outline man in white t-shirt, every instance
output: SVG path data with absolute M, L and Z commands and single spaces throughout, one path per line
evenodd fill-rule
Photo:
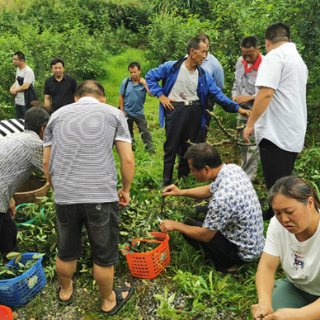
M 299 54 L 294 43 L 290 40 L 290 28 L 281 22 L 268 27 L 265 36 L 267 54 L 260 65 L 257 79 L 255 84 L 259 91 L 257 95 L 253 106 L 252 113 L 249 119 L 243 135 L 245 140 L 249 142 L 249 137 L 255 128 L 256 143 L 260 148 L 260 157 L 268 191 L 278 179 L 284 176 L 291 175 L 297 154 L 303 150 L 307 121 L 306 94 L 306 87 L 308 75 L 308 70 L 303 60 Z M 273 211 L 270 209 L 263 218 L 270 219 L 273 215 Z
M 18 68 L 16 72 L 16 79 L 10 90 L 11 95 L 15 98 L 15 102 L 16 118 L 18 119 L 23 118 L 27 110 L 27 106 L 26 104 L 24 92 L 29 89 L 30 85 L 34 86 L 35 80 L 34 72 L 30 67 L 26 65 L 25 60 L 25 55 L 19 51 L 14 53 L 13 57 L 13 61 L 14 65 Z M 22 85 L 20 84 L 22 81 Z

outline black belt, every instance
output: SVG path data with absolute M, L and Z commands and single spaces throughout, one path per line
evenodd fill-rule
M 182 106 L 202 106 L 201 102 L 199 101 L 201 100 L 196 100 L 194 101 L 187 101 L 175 102 L 171 101 L 172 106 L 173 105 Z

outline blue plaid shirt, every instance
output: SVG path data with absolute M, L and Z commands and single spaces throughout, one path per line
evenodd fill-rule
M 252 185 L 250 180 L 243 170 L 238 166 L 234 164 L 224 164 L 217 177 L 210 185 L 210 192 L 212 196 L 209 202 L 209 209 L 203 224 L 204 227 L 210 230 L 219 230 L 223 236 L 238 247 L 240 258 L 245 261 L 251 261 L 256 259 L 261 256 L 264 246 L 265 240 L 263 234 L 263 222 L 260 204 L 256 193 Z

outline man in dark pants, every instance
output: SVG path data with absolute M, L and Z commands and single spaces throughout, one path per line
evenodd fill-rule
M 12 251 L 16 246 L 17 229 L 15 223 L 14 224 L 13 218 L 16 212 L 15 206 L 15 202 L 13 198 L 11 198 L 10 202 L 10 206 L 7 212 L 5 213 L 1 213 L 0 211 L 0 253 L 5 254 L 6 254 Z
M 0 253 L 7 253 L 13 250 L 16 245 L 16 238 L 17 232 L 15 224 L 12 219 L 15 213 L 15 204 L 12 198 L 14 194 L 28 179 L 36 169 L 43 171 L 42 162 L 43 164 L 43 149 L 42 142 L 44 130 L 50 116 L 47 111 L 39 107 L 32 107 L 25 113 L 25 131 L 10 134 L 0 140 Z
M 205 213 L 205 219 L 189 220 L 184 223 L 168 220 L 161 222 L 160 227 L 161 231 L 167 233 L 174 231 L 180 231 L 188 242 L 197 250 L 202 247 L 207 257 L 212 260 L 217 270 L 229 272 L 236 271 L 241 265 L 255 260 L 260 257 L 264 247 L 263 226 L 260 203 L 250 180 L 242 169 L 234 164 L 222 164 L 220 156 L 215 148 L 205 143 L 190 146 L 185 155 L 195 179 L 201 182 L 212 181 L 211 185 L 185 190 L 180 190 L 174 185 L 170 185 L 163 190 L 163 196 L 183 196 L 199 199 L 210 198 L 208 207 L 197 207 L 197 214 Z
M 151 135 L 148 129 L 147 122 L 144 113 L 144 105 L 146 98 L 146 93 L 153 97 L 150 93 L 147 86 L 145 79 L 140 77 L 141 72 L 141 68 L 139 62 L 133 62 L 129 64 L 128 69 L 130 74 L 130 78 L 125 79 L 122 83 L 120 89 L 119 94 L 119 105 L 120 109 L 124 114 L 127 119 L 127 121 L 132 140 L 132 147 L 134 151 L 134 140 L 133 125 L 134 121 L 137 125 L 147 151 L 154 153 L 154 148 Z
M 220 105 L 228 112 L 238 112 L 245 116 L 249 115 L 250 111 L 244 110 L 236 103 L 224 96 L 221 90 L 216 85 L 214 80 L 211 75 L 200 67 L 204 59 L 207 57 L 208 49 L 205 38 L 195 38 L 189 41 L 187 48 L 188 57 L 178 61 L 171 61 L 159 66 L 158 68 L 150 70 L 146 75 L 146 79 L 148 87 L 152 95 L 157 96 L 160 102 L 159 110 L 160 126 L 164 127 L 164 116 L 166 119 L 166 141 L 164 145 L 164 169 L 162 186 L 167 186 L 171 184 L 174 164 L 176 156 L 178 150 L 181 150 L 181 154 L 178 171 L 178 179 L 188 175 L 189 171 L 188 163 L 183 157 L 189 146 L 188 140 L 195 142 L 201 127 L 203 130 L 207 120 L 206 105 L 207 97 Z M 164 88 L 157 83 L 162 79 L 164 82 Z
M 307 67 L 298 52 L 294 43 L 291 42 L 289 27 L 282 23 L 279 23 L 268 26 L 265 37 L 267 54 L 260 66 L 258 76 L 255 84 L 259 91 L 254 102 L 252 113 L 249 119 L 243 135 L 244 139 L 249 143 L 249 137 L 255 128 L 256 143 L 260 148 L 260 154 L 263 171 L 268 190 L 272 187 L 275 182 L 281 177 L 291 175 L 297 154 L 303 150 L 307 121 L 306 94 L 306 87 L 308 75 Z M 272 208 L 270 208 L 264 215 L 264 220 L 269 220 L 274 214 Z
M 29 90 L 35 83 L 35 78 L 33 70 L 28 66 L 26 65 L 25 60 L 25 55 L 19 51 L 14 53 L 13 58 L 13 62 L 15 67 L 17 67 L 16 75 L 16 79 L 10 90 L 11 95 L 15 98 L 15 104 L 16 118 L 19 119 L 24 118 L 26 112 L 30 107 L 27 102 L 25 98 L 25 92 Z
M 55 111 L 64 106 L 70 104 L 74 102 L 74 95 L 77 89 L 77 80 L 73 77 L 64 73 L 64 63 L 63 59 L 59 58 L 55 58 L 50 61 L 50 66 L 54 76 L 49 77 L 45 82 L 45 88 L 44 92 L 45 96 L 45 106 L 49 108 L 51 107 L 51 98 L 52 100 L 52 110 Z

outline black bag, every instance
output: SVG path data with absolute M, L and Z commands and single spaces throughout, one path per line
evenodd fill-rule
M 25 105 L 28 110 L 31 106 L 30 103 L 33 101 L 39 101 L 38 97 L 37 96 L 36 92 L 33 85 L 31 83 L 28 89 L 24 91 Z M 24 85 L 23 84 L 24 78 L 23 78 L 19 76 L 18 75 L 17 80 L 20 86 Z

